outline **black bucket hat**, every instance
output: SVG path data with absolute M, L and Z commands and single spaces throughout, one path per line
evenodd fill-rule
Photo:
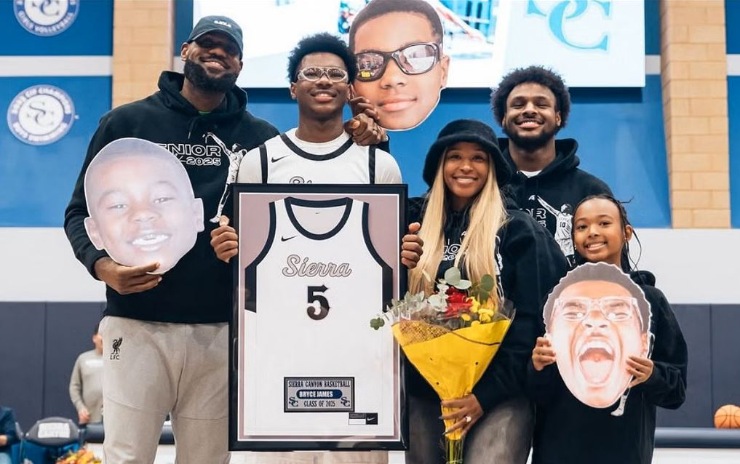
M 431 146 L 427 154 L 423 171 L 423 180 L 431 187 L 434 181 L 441 157 L 448 147 L 459 142 L 471 142 L 479 144 L 490 156 L 494 166 L 497 182 L 500 188 L 506 184 L 511 177 L 512 173 L 499 148 L 496 134 L 490 126 L 478 120 L 468 119 L 459 119 L 449 123 L 440 131 L 436 140 Z

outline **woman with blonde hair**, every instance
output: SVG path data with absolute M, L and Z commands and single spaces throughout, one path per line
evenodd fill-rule
M 501 296 L 515 304 L 516 316 L 496 356 L 473 391 L 461 398 L 444 401 L 443 406 L 454 410 L 443 418 L 457 420 L 450 430 L 461 428 L 466 435 L 465 464 L 524 464 L 527 460 L 531 442 L 533 419 L 532 407 L 524 395 L 525 373 L 530 354 L 542 326 L 542 305 L 548 292 L 566 272 L 567 264 L 555 241 L 546 230 L 526 213 L 518 210 L 505 196 L 501 188 L 512 174 L 498 147 L 496 135 L 491 127 L 477 120 L 462 119 L 446 124 L 428 151 L 422 176 L 430 188 L 424 197 L 411 199 L 409 215 L 411 222 L 420 222 L 418 234 L 404 236 L 403 261 L 409 268 L 409 290 L 432 292 L 434 284 L 424 275 L 439 278 L 452 266 L 458 267 L 465 278 L 476 282 L 485 274 L 492 275 Z M 410 402 L 410 448 L 407 453 L 407 464 L 428 464 L 445 463 L 440 438 L 445 431 L 440 415 L 439 397 L 409 363 L 407 386 Z

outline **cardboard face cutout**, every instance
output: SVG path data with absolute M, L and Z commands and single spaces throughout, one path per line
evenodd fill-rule
M 409 130 L 421 124 L 432 112 L 439 101 L 441 90 L 446 87 L 450 59 L 444 52 L 442 41 L 442 24 L 437 11 L 423 0 L 413 0 L 414 5 L 420 2 L 428 14 L 417 11 L 410 11 L 409 0 L 387 0 L 382 3 L 389 6 L 382 15 L 371 16 L 372 4 L 359 12 L 355 18 L 350 29 L 350 43 L 356 56 L 358 67 L 358 74 L 353 84 L 355 94 L 367 98 L 375 107 L 378 113 L 381 126 L 389 130 Z
M 123 138 L 106 145 L 94 158 L 87 169 L 84 181 L 84 187 L 89 217 L 85 219 L 85 228 L 92 243 L 99 250 L 106 250 L 112 259 L 120 264 L 128 266 L 141 266 L 159 262 L 159 267 L 154 273 L 161 274 L 170 269 L 194 246 L 198 233 L 204 230 L 204 213 L 201 199 L 196 199 L 186 170 L 175 156 L 157 144 L 137 138 Z
M 572 394 L 583 403 L 594 408 L 608 408 L 621 398 L 633 379 L 627 371 L 627 360 L 629 356 L 649 357 L 651 340 L 650 333 L 651 309 L 640 287 L 616 266 L 604 263 L 586 263 L 569 272 L 552 291 L 545 306 L 544 319 L 546 330 L 556 357 L 558 369 L 565 384 Z

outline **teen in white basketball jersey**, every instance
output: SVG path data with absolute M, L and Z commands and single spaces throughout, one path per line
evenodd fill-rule
M 343 109 L 350 96 L 352 83 L 358 69 L 353 57 L 341 39 L 324 32 L 302 40 L 290 55 L 288 70 L 291 97 L 298 102 L 299 126 L 271 139 L 245 155 L 240 165 L 237 180 L 241 183 L 401 183 L 400 171 L 394 158 L 388 153 L 373 146 L 361 146 L 355 143 L 343 129 L 342 120 Z
M 301 40 L 289 56 L 288 72 L 291 96 L 298 102 L 299 118 L 298 127 L 268 141 L 261 147 L 246 154 L 241 163 L 237 179 L 238 183 L 309 183 L 342 184 L 401 183 L 401 175 L 397 163 L 387 152 L 371 147 L 363 147 L 356 144 L 345 134 L 342 120 L 344 107 L 350 97 L 350 90 L 357 68 L 352 54 L 342 40 L 325 32 Z M 387 463 L 387 452 L 304 452 L 262 453 L 258 456 L 260 464 L 336 464 L 343 463 L 362 464 L 366 463 L 381 464 Z M 211 243 L 219 259 L 227 262 L 238 253 L 238 237 L 234 228 L 228 225 L 228 218 L 222 217 L 221 226 L 213 231 Z

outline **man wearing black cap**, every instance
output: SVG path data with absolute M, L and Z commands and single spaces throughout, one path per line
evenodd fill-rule
M 216 211 L 230 164 L 229 153 L 215 142 L 215 137 L 227 147 L 253 148 L 279 133 L 273 126 L 246 111 L 246 93 L 234 85 L 242 68 L 242 30 L 233 20 L 219 15 L 201 18 L 181 48 L 185 75 L 165 70 L 159 78 L 159 91 L 144 99 L 121 106 L 104 115 L 90 143 L 86 158 L 65 215 L 65 230 L 77 257 L 94 277 L 106 283 L 107 308 L 99 330 L 105 341 L 103 359 L 104 365 L 105 461 L 112 464 L 153 462 L 165 417 L 171 416 L 179 463 L 225 463 L 229 461 L 227 441 L 227 344 L 232 290 L 230 268 L 217 260 L 210 247 L 207 233 L 200 233 L 193 248 L 170 270 L 163 274 L 156 274 L 159 262 L 130 268 L 114 262 L 104 250 L 96 250 L 84 230 L 84 220 L 88 215 L 83 180 L 91 160 L 108 143 L 124 137 L 135 137 L 160 144 L 178 157 L 187 171 L 194 190 L 208 212 Z
M 156 272 L 160 264 L 156 262 L 134 267 L 122 266 L 92 244 L 83 226 L 89 210 L 84 196 L 84 177 L 91 160 L 107 144 L 120 138 L 134 137 L 160 144 L 178 157 L 186 169 L 196 195 L 201 198 L 208 217 L 218 210 L 227 178 L 231 176 L 236 155 L 256 147 L 279 133 L 273 126 L 246 111 L 246 93 L 235 84 L 242 67 L 242 30 L 231 18 L 210 15 L 199 20 L 181 50 L 185 74 L 166 71 L 159 76 L 159 91 L 148 97 L 119 107 L 104 115 L 90 143 L 83 166 L 65 214 L 65 230 L 75 254 L 95 278 L 106 283 L 107 308 L 99 330 L 105 340 L 104 361 L 105 461 L 110 464 L 153 463 L 163 423 L 169 413 L 176 440 L 177 461 L 181 464 L 225 463 L 229 462 L 227 406 L 228 321 L 231 315 L 232 283 L 230 266 L 217 259 L 209 243 L 210 222 L 205 222 L 206 232 L 198 235 L 195 245 L 172 269 L 163 274 Z M 154 230 L 144 241 L 155 242 L 166 237 Z M 167 197 L 151 199 L 159 207 L 166 205 Z M 117 200 L 115 208 L 125 210 L 125 202 Z

